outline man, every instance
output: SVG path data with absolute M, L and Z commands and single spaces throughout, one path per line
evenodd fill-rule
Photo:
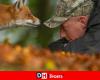
M 67 21 L 61 26 L 60 35 L 61 39 L 53 43 L 48 47 L 52 48 L 50 49 L 55 51 L 56 49 L 56 51 L 60 50 L 64 50 L 64 47 L 65 49 L 68 43 L 73 41 L 85 35 L 85 33 L 87 28 L 86 24 L 87 25 L 88 20 L 88 16 L 76 16 L 78 17 L 73 17 L 71 18 Z
M 93 0 L 94 4 L 92 12 L 91 12 L 87 26 L 87 29 L 85 34 L 84 34 L 84 31 L 86 30 L 79 31 L 83 32 L 80 36 L 76 37 L 78 38 L 74 40 L 71 40 L 71 41 L 67 43 L 67 42 L 64 38 L 62 41 L 61 39 L 59 43 L 59 41 L 53 43 L 48 47 L 52 50 L 56 50 L 59 48 L 54 48 L 59 46 L 61 47 L 59 47 L 60 49 L 60 50 L 73 52 L 88 53 L 99 53 L 100 51 L 100 0 Z M 68 23 L 66 22 L 61 26 L 64 28 L 62 32 L 61 31 L 61 36 L 63 31 L 63 33 L 66 33 L 65 27 L 66 28 Z M 83 36 L 81 38 L 81 35 L 83 35 L 83 34 L 85 35 Z M 78 33 L 79 34 L 81 32 L 78 32 Z M 63 43 L 63 47 L 62 45 Z M 65 34 L 64 35 L 65 37 Z

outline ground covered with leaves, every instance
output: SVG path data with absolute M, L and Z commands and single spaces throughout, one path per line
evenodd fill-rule
M 72 53 L 66 52 L 51 52 L 50 50 L 46 49 L 37 48 L 32 46 L 24 47 L 22 47 L 18 45 L 15 46 L 7 44 L 0 44 L 0 70 L 56 70 L 73 71 L 86 71 L 88 70 L 93 71 L 100 70 L 100 55 L 98 54 L 89 55 L 87 54 Z

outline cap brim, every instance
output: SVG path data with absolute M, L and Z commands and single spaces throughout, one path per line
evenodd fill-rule
M 60 17 L 54 16 L 48 20 L 44 22 L 44 25 L 50 28 L 54 28 L 59 26 L 65 22 L 67 19 L 68 21 L 68 16 L 67 18 L 63 17 Z

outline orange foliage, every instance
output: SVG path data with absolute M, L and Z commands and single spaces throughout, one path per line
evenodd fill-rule
M 0 68 L 4 70 L 8 68 L 11 70 L 39 70 L 66 70 L 68 71 L 73 70 L 84 71 L 89 70 L 93 71 L 96 70 L 100 70 L 100 55 L 98 54 L 93 55 L 83 54 L 76 53 L 62 52 L 51 52 L 50 50 L 46 49 L 42 49 L 31 46 L 26 47 L 22 47 L 18 45 L 14 46 L 6 44 L 4 45 L 5 44 L 0 44 Z

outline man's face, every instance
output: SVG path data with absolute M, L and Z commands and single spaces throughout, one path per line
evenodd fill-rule
M 88 17 L 86 16 L 79 16 L 77 17 L 73 17 L 71 18 L 67 21 L 61 26 L 61 32 L 60 33 L 61 37 L 65 37 L 67 40 L 72 41 L 77 39 L 83 36 L 84 36 L 86 30 L 86 26 L 88 21 Z

